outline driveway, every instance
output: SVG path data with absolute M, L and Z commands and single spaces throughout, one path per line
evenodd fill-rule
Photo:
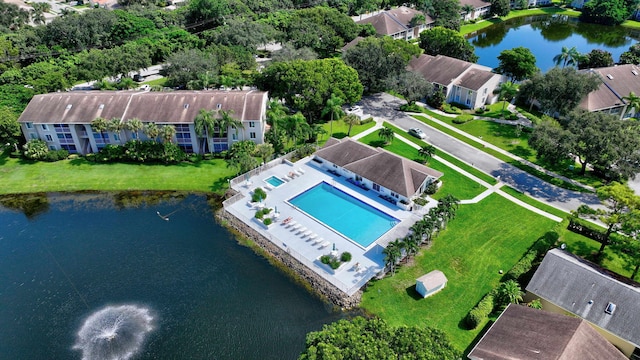
M 406 130 L 412 127 L 417 127 L 423 130 L 427 136 L 426 141 L 446 152 L 497 178 L 508 185 L 537 199 L 544 201 L 562 209 L 569 211 L 577 209 L 581 204 L 596 205 L 601 203 L 594 194 L 576 192 L 564 189 L 548 183 L 530 174 L 500 160 L 484 152 L 439 131 L 413 118 L 398 110 L 404 101 L 388 94 L 383 93 L 363 98 L 359 103 L 365 113 L 393 124 L 398 127 Z

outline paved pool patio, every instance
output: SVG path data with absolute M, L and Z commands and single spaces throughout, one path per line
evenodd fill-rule
M 243 198 L 231 204 L 225 204 L 225 209 L 323 278 L 348 295 L 352 295 L 384 268 L 384 256 L 382 252 L 388 243 L 407 235 L 409 227 L 419 220 L 426 211 L 437 204 L 434 200 L 418 210 L 408 211 L 400 208 L 378 197 L 374 191 L 366 191 L 346 181 L 345 177 L 338 177 L 323 170 L 310 156 L 294 163 L 284 160 L 276 160 L 273 166 L 250 177 L 246 176 L 242 181 L 232 185 L 233 189 L 243 195 L 235 195 Z M 366 248 L 359 245 L 347 238 L 288 203 L 290 199 L 323 181 L 401 221 Z M 268 207 L 279 213 L 274 224 L 268 228 L 254 218 L 257 209 L 255 205 L 250 203 L 252 193 L 258 186 L 266 191 L 267 197 L 260 206 Z M 347 251 L 352 254 L 352 260 L 334 271 L 319 261 L 320 256 L 331 253 L 335 247 L 337 254 Z M 275 188 L 264 181 L 272 176 L 286 181 Z M 299 225 L 299 229 L 283 222 L 289 218 Z M 301 227 L 307 230 L 300 232 Z

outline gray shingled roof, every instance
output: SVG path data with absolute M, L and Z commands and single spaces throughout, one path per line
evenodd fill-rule
M 489 71 L 479 69 L 475 68 L 471 68 L 458 80 L 456 84 L 464 88 L 471 90 L 477 91 L 492 78 L 497 75 Z
M 640 94 L 640 67 L 632 64 L 626 64 L 609 67 L 584 70 L 586 72 L 596 74 L 602 82 L 598 89 L 588 94 L 581 102 L 580 107 L 590 111 L 596 111 L 624 105 L 623 97 L 628 96 L 631 91 L 636 94 Z
M 476 360 L 511 360 L 515 359 L 564 360 L 622 360 L 627 358 L 591 326 L 585 321 L 581 319 L 535 309 L 520 305 L 510 304 L 468 355 L 469 359 Z
M 491 3 L 487 1 L 481 0 L 461 0 L 460 3 L 461 7 L 468 4 L 468 5 L 472 5 L 475 9 L 491 6 Z
M 222 110 L 232 110 L 231 116 L 240 120 L 260 120 L 264 118 L 263 110 L 267 99 L 267 93 L 259 91 L 186 91 L 164 92 L 142 92 L 124 91 L 118 92 L 96 91 L 88 92 L 66 92 L 35 95 L 17 121 L 22 122 L 47 123 L 80 123 L 87 124 L 99 116 L 107 119 L 116 118 L 127 120 L 135 117 L 145 122 L 170 123 L 191 123 L 201 108 L 213 110 L 217 109 L 219 103 Z
M 450 57 L 438 55 L 439 56 L 432 56 L 423 54 L 416 58 L 412 58 L 409 63 L 409 69 L 422 75 L 427 81 L 445 86 L 448 86 L 467 69 L 472 66 L 472 63 Z
M 439 178 L 443 174 L 423 165 L 396 155 L 383 149 L 374 148 L 351 139 L 346 138 L 336 142 L 332 139 L 332 144 L 324 147 L 316 152 L 317 156 L 355 173 L 403 196 L 410 197 L 418 191 L 419 187 L 428 176 Z
M 640 284 L 630 281 L 623 282 L 614 278 L 612 274 L 592 263 L 559 249 L 553 249 L 547 253 L 540 266 L 527 286 L 526 290 L 614 334 L 638 347 L 640 343 Z M 615 311 L 611 314 L 604 312 L 610 302 L 616 305 Z

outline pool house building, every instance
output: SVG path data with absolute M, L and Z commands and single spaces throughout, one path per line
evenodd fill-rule
M 132 130 L 125 125 L 133 119 L 139 119 L 143 125 L 154 123 L 159 127 L 168 125 L 174 127 L 176 132 L 172 141 L 188 153 L 218 152 L 229 149 L 234 142 L 242 140 L 251 140 L 257 143 L 262 143 L 266 126 L 266 109 L 268 94 L 262 91 L 176 91 L 162 92 L 140 91 L 85 91 L 81 92 L 65 92 L 35 95 L 18 119 L 26 140 L 39 139 L 44 140 L 50 150 L 66 149 L 71 153 L 85 154 L 97 152 L 108 144 L 119 145 L 133 139 L 149 139 L 143 130 Z M 211 111 L 227 111 L 232 118 L 242 123 L 242 128 L 234 129 L 230 127 L 221 132 L 216 128 L 201 137 L 196 131 L 194 120 L 202 108 Z M 116 129 L 97 130 L 92 128 L 92 121 L 99 117 L 108 120 L 117 119 L 121 126 Z
M 444 174 L 418 163 L 396 155 L 384 149 L 372 147 L 349 138 L 340 140 L 332 138 L 327 141 L 324 147 L 315 153 L 314 161 L 329 172 L 333 173 L 337 176 L 344 176 L 346 180 L 364 189 L 372 190 L 385 200 L 408 211 L 412 208 L 412 199 L 422 194 L 431 183 L 439 179 Z

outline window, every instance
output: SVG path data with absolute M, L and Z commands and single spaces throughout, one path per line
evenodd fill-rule
M 46 141 L 50 142 L 54 140 L 53 139 L 51 135 L 47 134 L 46 137 Z
M 254 132 L 250 132 L 250 137 L 251 139 L 255 139 L 256 137 L 256 133 Z
M 486 95 L 488 90 L 487 88 L 484 88 L 483 94 Z
M 33 123 L 29 122 L 26 123 L 26 128 L 28 129 L 32 129 L 33 127 Z
M 374 190 L 380 192 L 381 189 L 380 185 L 379 185 L 375 183 L 374 182 L 372 186 Z
M 249 127 L 251 128 L 255 127 L 255 122 L 251 121 L 250 123 L 249 121 Z
M 612 315 L 613 315 L 614 311 L 615 313 L 616 308 L 616 304 L 609 302 L 605 310 L 605 313 Z
M 466 100 L 466 105 L 470 105 L 471 103 L 471 98 L 468 97 Z
M 45 124 L 41 124 L 42 129 L 44 130 L 48 130 L 48 126 Z
M 30 135 L 30 139 L 34 139 L 34 140 L 38 138 L 36 134 L 32 133 L 28 134 Z
M 238 137 L 236 133 L 233 133 L 232 136 L 232 140 L 237 140 Z
M 118 134 L 114 134 L 114 141 L 120 141 L 120 136 Z
M 52 145 L 50 145 L 49 148 L 50 150 L 55 151 L 56 149 L 56 147 Z
M 77 153 L 77 150 L 75 145 L 71 144 L 72 145 L 61 145 L 61 148 L 66 150 L 70 153 Z

